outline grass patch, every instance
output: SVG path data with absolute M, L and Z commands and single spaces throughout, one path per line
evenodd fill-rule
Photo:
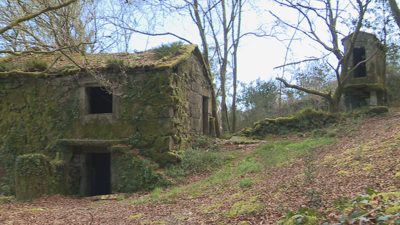
M 245 178 L 244 179 L 240 181 L 239 187 L 242 188 L 248 188 L 252 187 L 253 183 L 252 179 L 248 178 L 250 179 Z
M 163 191 L 163 189 L 159 187 L 155 189 L 154 189 L 152 193 L 151 194 L 144 197 L 138 199 L 131 202 L 133 204 L 140 204 L 148 202 L 153 202 L 153 203 L 159 200 L 160 199 L 164 198 L 164 196 L 161 192 Z
M 139 214 L 129 217 L 129 219 L 134 219 L 139 218 L 145 216 L 142 214 Z
M 254 158 L 251 158 L 243 160 L 237 165 L 235 172 L 235 175 L 239 175 L 247 173 L 251 173 L 253 172 L 260 171 L 263 167 L 263 165 L 255 160 Z
M 29 209 L 22 211 L 25 213 L 32 212 L 36 212 L 47 211 L 50 209 L 44 208 L 31 208 L 33 209 Z
M 255 150 L 255 153 L 263 157 L 263 164 L 270 166 L 278 166 L 288 165 L 291 158 L 297 157 L 308 153 L 310 148 L 314 148 L 315 147 L 329 144 L 337 141 L 337 139 L 327 138 L 315 138 L 313 139 L 308 139 L 302 142 L 296 143 L 291 141 L 273 142 L 263 145 L 259 147 Z
M 221 166 L 226 162 L 232 159 L 227 153 L 220 151 L 220 147 L 216 148 L 215 147 L 211 148 L 190 148 L 184 151 L 180 152 L 180 154 L 182 157 L 182 163 L 172 165 L 166 168 L 165 175 L 172 178 L 176 178 L 178 181 L 187 175 L 200 172 L 206 172 L 211 171 Z

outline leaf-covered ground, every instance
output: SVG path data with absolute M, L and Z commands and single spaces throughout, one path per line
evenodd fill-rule
M 12 202 L 0 204 L 0 224 L 204 224 L 275 224 L 285 216 L 287 210 L 295 212 L 301 208 L 311 208 L 325 215 L 328 221 L 333 223 L 343 216 L 336 208 L 341 200 L 354 198 L 370 189 L 374 189 L 380 192 L 398 191 L 400 181 L 396 181 L 395 174 L 400 171 L 400 125 L 400 109 L 392 109 L 387 116 L 350 120 L 329 129 L 336 134 L 337 142 L 315 147 L 305 147 L 299 156 L 286 143 L 304 142 L 310 134 L 300 138 L 298 134 L 284 138 L 276 137 L 261 143 L 235 144 L 226 141 L 222 149 L 231 153 L 231 160 L 214 172 L 190 175 L 179 186 L 166 189 L 158 189 L 150 193 L 142 192 L 112 200 L 104 200 L 96 201 L 91 198 L 78 198 L 71 196 L 52 196 L 25 203 Z M 284 150 L 275 146 L 264 150 L 261 146 L 272 142 L 281 143 Z

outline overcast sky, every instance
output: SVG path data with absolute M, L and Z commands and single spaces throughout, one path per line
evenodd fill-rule
M 284 59 L 286 51 L 285 45 L 273 37 L 267 38 L 260 38 L 252 36 L 248 36 L 241 40 L 240 48 L 238 56 L 238 80 L 247 83 L 257 79 L 268 80 L 282 75 L 282 70 L 278 69 L 274 70 L 274 67 L 284 64 Z M 278 6 L 271 3 L 271 1 L 259 1 L 258 11 L 263 13 L 255 14 L 254 12 L 245 14 L 243 18 L 242 29 L 250 31 L 256 27 L 260 21 L 266 24 L 273 22 L 273 18 L 268 11 L 271 11 L 287 20 L 297 21 L 297 16 L 296 12 Z M 323 55 L 322 50 L 319 45 L 306 38 L 296 41 L 292 44 L 292 48 L 287 63 L 302 60 L 312 56 L 318 57 Z M 134 50 L 140 51 L 150 49 L 165 43 L 173 42 L 179 40 L 171 36 L 164 36 L 150 37 L 143 35 L 135 35 L 131 41 L 131 46 L 134 46 Z M 187 18 L 179 22 L 175 20 L 172 25 L 174 28 L 172 32 L 180 35 L 201 47 L 201 41 L 197 30 L 191 21 Z M 294 31 L 290 29 L 286 31 L 287 38 L 291 36 Z M 290 73 L 286 73 L 286 78 L 290 80 Z M 322 30 L 323 34 L 327 36 L 326 31 Z M 323 28 L 327 25 L 321 24 Z

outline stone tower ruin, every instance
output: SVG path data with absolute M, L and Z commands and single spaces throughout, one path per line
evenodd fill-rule
M 351 70 L 356 66 L 358 67 L 350 72 L 344 83 L 344 100 L 347 112 L 348 111 L 365 106 L 378 106 L 385 105 L 386 99 L 386 57 L 382 43 L 378 39 L 374 34 L 364 32 L 360 32 L 356 41 L 354 50 L 352 52 L 349 66 L 349 70 Z M 349 54 L 348 53 L 351 42 L 351 38 L 353 34 L 352 34 L 342 39 L 342 43 L 345 49 L 345 54 Z M 362 63 L 365 59 L 370 59 L 367 61 Z M 360 62 L 361 64 L 357 66 Z

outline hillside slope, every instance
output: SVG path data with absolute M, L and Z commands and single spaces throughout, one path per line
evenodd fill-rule
M 380 117 L 366 117 L 348 121 L 328 129 L 328 133 L 337 135 L 336 137 L 312 139 L 309 132 L 303 137 L 299 134 L 283 138 L 279 136 L 261 143 L 237 144 L 228 141 L 224 143 L 222 151 L 228 153 L 230 158 L 219 170 L 207 173 L 190 175 L 179 186 L 147 192 L 136 193 L 125 197 L 121 195 L 118 199 L 96 201 L 92 198 L 79 198 L 68 196 L 55 196 L 39 199 L 32 202 L 20 204 L 12 201 L 0 204 L 0 224 L 7 224 L 275 224 L 285 216 L 287 210 L 295 212 L 301 208 L 315 209 L 327 218 L 330 224 L 337 222 L 343 215 L 339 206 L 372 188 L 380 192 L 399 191 L 400 181 L 396 181 L 395 174 L 400 171 L 400 109 L 392 109 L 388 115 Z

